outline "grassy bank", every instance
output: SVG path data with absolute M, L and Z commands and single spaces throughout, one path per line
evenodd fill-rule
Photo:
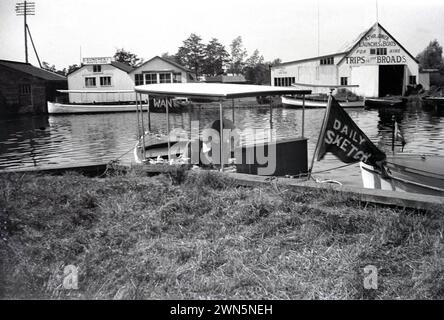
M 0 259 L 0 297 L 5 298 L 171 299 L 199 298 L 333 299 L 444 298 L 444 248 L 443 244 L 444 218 L 442 208 L 425 212 L 407 212 L 401 209 L 379 207 L 352 201 L 340 194 L 326 191 L 297 193 L 274 186 L 263 188 L 236 188 L 231 180 L 216 173 L 190 173 L 179 182 L 170 176 L 142 177 L 135 172 L 125 175 L 94 179 L 75 174 L 61 176 L 13 175 L 0 177 Z M 62 286 L 64 265 L 77 265 L 79 272 L 79 290 L 64 290 Z M 370 264 L 378 267 L 378 290 L 363 289 L 364 267 Z

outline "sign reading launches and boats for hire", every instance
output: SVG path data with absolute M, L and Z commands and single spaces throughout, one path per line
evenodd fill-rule
M 353 163 L 361 161 L 368 164 L 374 165 L 378 165 L 377 162 L 384 160 L 387 156 L 373 144 L 369 138 L 365 135 L 351 118 L 346 111 L 343 110 L 335 99 L 331 96 L 331 105 L 329 109 L 328 119 L 326 121 L 323 133 L 321 137 L 318 153 L 318 161 L 322 159 L 327 152 L 331 152 L 341 160 L 346 163 Z
M 345 57 L 345 63 L 351 65 L 373 65 L 396 64 L 407 64 L 407 53 L 399 46 L 397 42 L 388 35 L 380 28 L 376 27 L 368 34 L 361 39 L 358 45 L 350 54 Z

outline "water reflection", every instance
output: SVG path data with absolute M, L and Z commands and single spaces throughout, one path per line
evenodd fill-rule
M 113 114 L 43 116 L 23 117 L 7 119 L 0 119 L 0 168 L 23 167 L 57 164 L 83 164 L 109 161 L 117 158 L 134 147 L 137 137 L 137 124 L 136 115 L 132 113 L 117 113 Z M 347 109 L 348 113 L 371 140 L 387 153 L 391 154 L 392 118 L 396 119 L 407 143 L 404 148 L 405 153 L 444 154 L 444 128 L 442 108 L 409 104 L 406 109 L 378 110 Z M 273 108 L 272 113 L 273 126 L 277 131 L 278 138 L 300 136 L 302 128 L 302 110 L 293 109 Z M 257 107 L 255 108 L 234 108 L 234 120 L 237 127 L 242 130 L 246 128 L 261 129 L 270 127 L 269 107 Z M 203 128 L 219 117 L 218 108 L 200 108 L 196 106 L 188 113 L 170 114 L 170 129 L 181 127 L 189 130 L 192 121 L 200 118 L 200 127 Z M 309 139 L 308 150 L 310 162 L 325 110 L 307 109 L 305 113 L 305 136 Z M 344 183 L 359 186 L 361 185 L 359 165 L 353 165 L 336 171 L 319 173 L 319 178 L 339 180 Z M 166 133 L 166 114 L 154 113 L 151 119 L 151 129 L 156 132 Z M 325 161 L 315 162 L 315 172 L 342 165 L 333 155 L 326 155 Z M 224 112 L 224 118 L 233 119 L 233 111 L 228 107 Z M 131 151 L 122 158 L 127 162 L 133 161 Z M 400 152 L 401 148 L 398 143 L 395 152 Z M 144 118 L 146 125 L 147 121 L 145 113 Z

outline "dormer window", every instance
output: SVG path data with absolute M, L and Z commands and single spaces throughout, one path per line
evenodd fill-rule
M 101 70 L 101 65 L 93 65 L 93 72 L 95 73 L 99 73 L 103 70 Z

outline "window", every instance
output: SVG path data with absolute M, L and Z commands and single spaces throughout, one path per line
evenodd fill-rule
M 31 85 L 29 84 L 24 84 L 20 86 L 20 94 L 25 95 L 27 95 L 31 93 Z
M 377 48 L 376 50 L 376 54 L 379 55 L 387 55 L 387 48 Z
M 145 75 L 144 73 L 145 79 L 145 84 L 153 84 L 157 83 L 157 74 L 153 73 L 146 73 Z
M 334 58 L 332 57 L 327 57 L 329 58 L 324 58 L 320 60 L 320 64 L 323 65 L 333 65 L 334 63 Z
M 340 80 L 340 84 L 345 86 L 348 85 L 348 77 L 341 77 Z
M 100 77 L 100 85 L 103 86 L 111 86 L 111 77 L 109 76 L 105 76 L 107 77 Z
M 279 78 L 274 78 L 274 86 L 290 86 L 295 83 L 295 77 L 277 77 Z
M 171 80 L 171 73 L 161 73 L 159 74 L 160 76 L 160 83 L 169 83 L 173 82 Z
M 174 73 L 173 76 L 173 83 L 181 83 L 182 81 L 182 77 L 181 73 Z
M 135 85 L 137 86 L 142 85 L 144 84 L 143 79 L 143 74 L 135 74 Z
M 95 87 L 96 85 L 96 78 L 94 77 L 86 77 L 85 80 L 85 87 Z
M 101 71 L 101 65 L 93 65 L 93 72 L 96 73 L 100 73 Z
M 416 76 L 414 75 L 410 75 L 409 78 L 409 84 L 412 85 L 416 85 Z

